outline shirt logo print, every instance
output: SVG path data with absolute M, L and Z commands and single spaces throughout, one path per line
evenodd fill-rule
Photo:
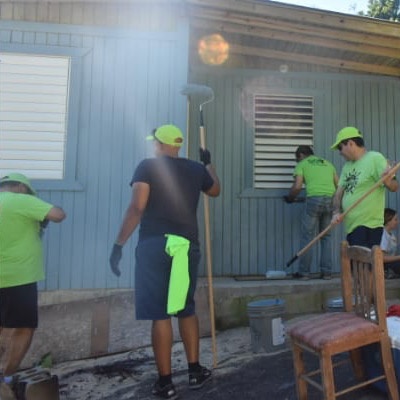
M 344 182 L 344 192 L 349 193 L 353 194 L 354 190 L 358 183 L 360 174 L 361 174 L 361 171 L 357 171 L 354 169 L 348 173 L 345 177 Z
M 315 158 L 311 160 L 308 160 L 308 163 L 315 166 L 324 166 L 326 165 L 325 160 L 324 160 L 320 158 Z

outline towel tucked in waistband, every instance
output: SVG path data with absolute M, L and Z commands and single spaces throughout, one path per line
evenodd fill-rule
M 184 309 L 185 307 L 190 280 L 189 275 L 188 250 L 189 252 L 190 241 L 183 237 L 171 234 L 166 234 L 167 240 L 165 248 L 166 253 L 173 257 L 169 283 L 167 310 L 168 314 L 172 315 Z

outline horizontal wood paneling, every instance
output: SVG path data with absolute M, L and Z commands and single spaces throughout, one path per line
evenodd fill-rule
M 5 2 L 0 2 L 0 20 L 10 20 L 61 24 L 84 25 L 116 27 L 121 28 L 132 28 L 145 31 L 175 31 L 177 22 L 176 17 L 182 15 L 183 11 L 182 7 L 171 2 L 164 2 L 164 4 L 151 4 L 151 2 L 124 3 L 104 2 L 72 2 L 66 1 L 57 3 L 37 1 L 38 2 L 13 2 L 15 1 Z

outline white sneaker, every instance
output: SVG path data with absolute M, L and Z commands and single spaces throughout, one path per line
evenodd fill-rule
M 1 382 L 0 385 L 0 400 L 17 400 L 16 396 L 13 391 L 10 385 L 3 382 Z

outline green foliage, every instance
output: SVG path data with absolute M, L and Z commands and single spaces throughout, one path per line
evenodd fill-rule
M 43 368 L 51 368 L 53 364 L 52 355 L 50 352 L 42 356 L 41 360 L 39 362 L 39 366 L 41 366 Z
M 393 21 L 400 21 L 400 0 L 369 0 L 368 9 L 367 13 L 361 12 L 358 14 L 362 15 L 382 19 Z

